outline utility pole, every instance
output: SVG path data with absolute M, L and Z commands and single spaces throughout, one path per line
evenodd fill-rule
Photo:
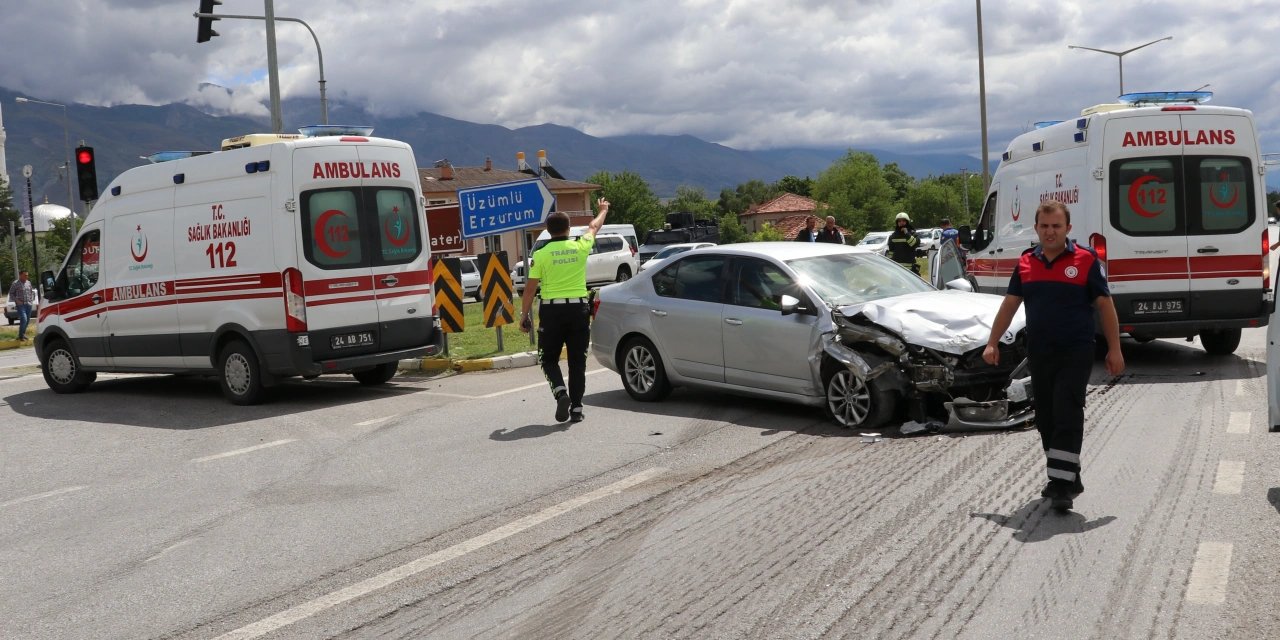
M 967 168 L 961 168 L 962 175 L 964 196 L 965 204 L 965 214 L 966 212 L 965 220 L 968 221 L 971 212 L 970 205 L 969 192 L 967 174 Z
M 267 43 L 269 82 L 272 121 L 273 133 L 282 133 L 283 127 L 281 113 L 279 78 L 277 60 L 273 0 L 264 0 L 265 4 L 266 35 Z
M 981 0 L 975 0 L 977 15 L 977 35 L 980 91 L 980 109 L 981 131 L 982 161 L 983 189 L 984 195 L 989 188 L 990 183 L 989 168 L 988 135 L 983 47 L 983 35 L 981 9 Z
M 23 172 L 26 180 L 27 199 L 28 209 L 31 221 L 31 229 L 30 238 L 32 246 L 33 262 L 32 271 L 36 274 L 37 288 L 39 289 L 41 283 L 38 282 L 39 278 L 39 273 L 38 252 L 36 238 L 36 220 L 34 214 L 34 208 L 32 194 L 31 178 L 32 172 L 30 165 L 26 165 Z M 41 297 L 43 298 L 44 291 L 40 291 Z

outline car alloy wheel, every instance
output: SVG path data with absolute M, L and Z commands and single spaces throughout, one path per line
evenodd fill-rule
M 624 367 L 624 373 L 629 387 L 641 394 L 648 393 L 656 383 L 656 363 L 652 353 L 645 344 L 637 344 L 627 351 Z
M 833 374 L 827 385 L 827 399 L 828 411 L 841 426 L 852 428 L 866 423 L 873 409 L 872 391 L 866 382 L 849 370 L 843 368 Z

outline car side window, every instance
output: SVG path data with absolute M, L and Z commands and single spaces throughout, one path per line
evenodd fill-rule
M 708 302 L 723 302 L 723 281 L 722 276 L 726 259 L 719 256 L 691 256 L 677 261 L 656 273 L 653 282 L 656 293 L 661 296 Z
M 475 261 L 465 259 L 460 261 L 461 267 L 461 272 L 465 274 L 472 274 L 477 272 L 477 267 Z
M 57 288 L 66 291 L 67 297 L 72 297 L 82 294 L 95 286 L 98 280 L 100 268 L 100 231 L 95 229 L 81 237 L 76 247 L 70 254 L 66 266 L 58 278 Z
M 737 274 L 733 282 L 731 304 L 753 308 L 772 309 L 780 309 L 780 299 L 782 295 L 791 295 L 797 297 L 797 288 L 793 280 L 784 272 L 772 263 L 762 260 L 752 258 L 740 260 Z

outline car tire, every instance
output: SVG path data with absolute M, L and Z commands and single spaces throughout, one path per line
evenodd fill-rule
M 480 291 L 478 290 L 474 293 L 473 297 L 476 302 L 483 302 L 483 297 Z
M 633 399 L 643 402 L 653 402 L 661 400 L 669 394 L 671 389 L 660 354 L 650 341 L 642 337 L 633 337 L 625 343 L 620 352 L 619 366 L 620 374 L 625 390 Z
M 1238 348 L 1242 335 L 1242 331 L 1239 327 L 1234 329 L 1201 330 L 1199 334 L 1203 347 L 1208 355 L 1221 356 L 1231 355 Z
M 384 384 L 393 378 L 397 370 L 398 362 L 394 362 L 385 363 L 378 365 L 371 369 L 362 371 L 354 372 L 353 375 L 360 384 L 370 386 L 380 385 Z
M 632 277 L 632 273 L 629 267 L 625 266 L 621 266 L 618 270 L 614 282 L 623 282 L 628 280 Z
M 80 362 L 65 341 L 59 339 L 50 342 L 43 350 L 41 356 L 41 366 L 44 378 L 48 386 L 56 393 L 62 394 L 79 393 L 88 388 L 96 378 L 96 373 L 83 371 Z
M 882 389 L 876 379 L 865 381 L 844 365 L 830 366 L 824 379 L 825 411 L 838 425 L 850 429 L 863 429 L 876 428 L 888 420 L 896 409 L 897 395 L 893 390 Z
M 232 403 L 238 405 L 251 405 L 259 403 L 265 394 L 264 378 L 256 355 L 251 347 L 242 340 L 236 339 L 224 346 L 219 355 L 219 380 L 224 396 Z

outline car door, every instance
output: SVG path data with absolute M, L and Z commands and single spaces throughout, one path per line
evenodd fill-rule
M 724 306 L 723 327 L 723 344 L 726 382 L 750 388 L 811 396 L 815 391 L 810 359 L 817 347 L 817 315 L 810 313 L 781 314 L 780 297 L 784 294 L 799 298 L 806 309 L 815 309 L 795 281 L 782 267 L 764 259 L 743 257 L 734 259 L 730 270 L 728 299 Z
M 929 270 L 931 283 L 938 289 L 945 289 L 949 283 L 959 280 L 968 282 L 964 264 L 960 257 L 955 243 L 951 242 L 939 244 L 936 250 L 930 254 Z
M 724 274 L 729 260 L 724 255 L 701 255 L 671 258 L 651 280 L 655 293 L 649 300 L 648 310 L 651 331 L 663 359 L 677 374 L 684 377 L 717 382 L 725 381 L 722 335 L 725 286 Z

